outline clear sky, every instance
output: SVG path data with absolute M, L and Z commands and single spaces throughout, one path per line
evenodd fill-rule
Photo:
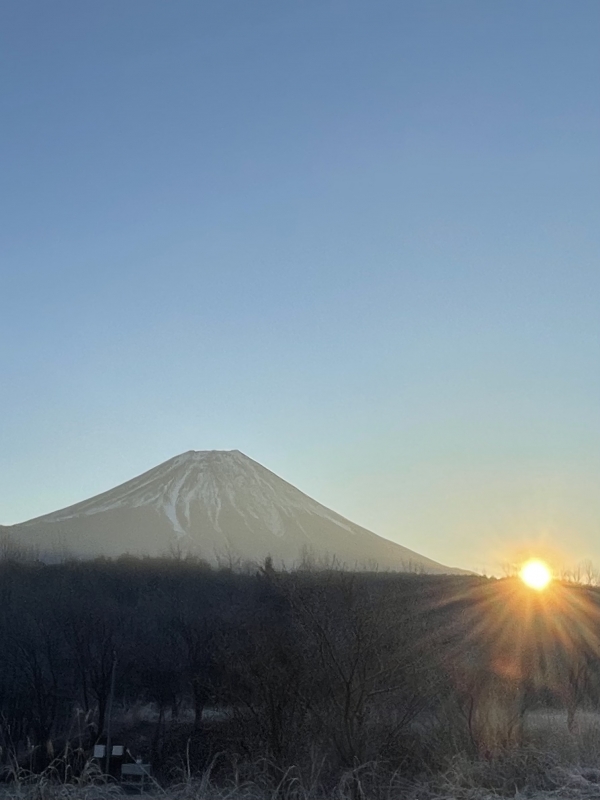
M 239 449 L 328 506 L 372 530 L 445 563 L 494 571 L 529 548 L 568 562 L 590 557 L 600 566 L 600 3 L 596 0 L 113 0 L 5 0 L 0 15 L 0 524 L 16 523 L 97 494 L 187 449 Z

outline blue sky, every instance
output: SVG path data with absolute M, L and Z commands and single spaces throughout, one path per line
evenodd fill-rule
M 19 0 L 0 8 L 0 149 L 2 153 L 0 259 L 0 524 L 10 524 L 59 508 L 111 487 L 186 449 L 240 449 L 320 501 L 364 526 L 445 563 L 491 570 L 527 551 L 543 552 L 562 564 L 589 557 L 600 565 L 600 218 L 600 4 L 595 0 L 470 0 L 301 0 L 129 1 Z

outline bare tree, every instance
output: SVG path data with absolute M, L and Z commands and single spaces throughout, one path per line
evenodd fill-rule
M 304 690 L 307 704 L 325 736 L 333 745 L 342 765 L 352 767 L 377 757 L 400 731 L 405 731 L 423 709 L 434 700 L 435 690 L 425 644 L 426 618 L 418 612 L 407 593 L 399 593 L 397 580 L 368 581 L 354 573 L 330 573 L 323 577 L 297 582 L 289 587 L 289 597 L 297 625 L 302 634 L 303 658 L 310 665 L 311 681 Z

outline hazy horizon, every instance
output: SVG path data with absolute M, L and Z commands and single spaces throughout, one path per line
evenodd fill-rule
M 599 253 L 600 5 L 592 0 L 509 0 L 501 4 L 441 0 L 305 2 L 301 4 L 140 0 L 83 5 L 72 0 L 23 0 L 0 9 L 3 178 L 0 194 L 4 223 L 0 235 L 0 526 L 15 524 L 87 499 L 188 450 L 237 449 L 354 523 L 446 565 L 497 572 L 502 563 L 533 553 L 567 565 L 588 558 L 600 565 L 600 380 Z

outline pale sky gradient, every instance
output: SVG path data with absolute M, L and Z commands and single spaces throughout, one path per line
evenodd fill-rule
M 540 549 L 565 563 L 589 557 L 600 565 L 600 8 L 599 0 L 212 0 L 14 0 L 0 5 L 0 524 L 11 524 L 68 505 L 111 487 L 187 449 L 239 449 L 353 521 L 444 563 L 493 571 L 521 552 Z

